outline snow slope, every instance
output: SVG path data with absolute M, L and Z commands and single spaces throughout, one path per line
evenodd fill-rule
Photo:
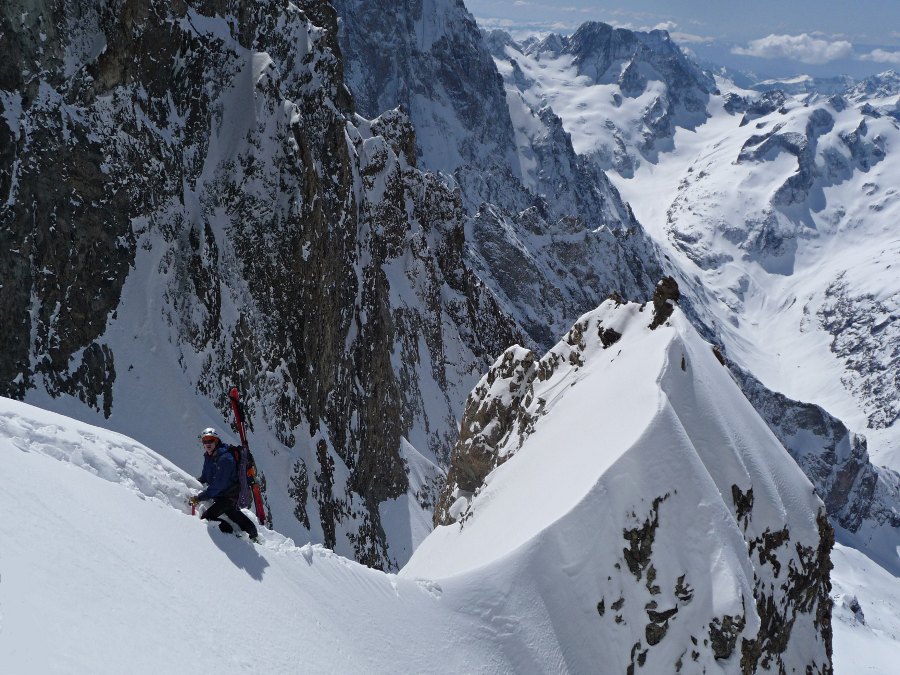
M 300 672 L 335 673 L 516 673 L 597 672 L 596 652 L 605 633 L 592 590 L 603 583 L 600 569 L 623 550 L 614 508 L 597 512 L 598 498 L 612 508 L 641 503 L 640 486 L 689 476 L 697 461 L 676 465 L 684 455 L 684 439 L 672 447 L 672 461 L 642 462 L 639 451 L 615 460 L 617 443 L 641 445 L 659 459 L 659 423 L 641 433 L 619 422 L 645 422 L 655 400 L 664 419 L 672 420 L 663 398 L 640 399 L 650 389 L 645 377 L 666 358 L 646 352 L 649 362 L 635 371 L 636 392 L 612 407 L 635 406 L 603 435 L 606 451 L 587 457 L 586 429 L 564 444 L 548 426 L 490 478 L 489 489 L 475 499 L 478 512 L 461 533 L 440 528 L 399 576 L 361 566 L 320 546 L 301 546 L 264 527 L 261 546 L 222 533 L 188 514 L 185 499 L 198 485 L 188 473 L 128 437 L 8 399 L 0 399 L 0 452 L 8 477 L 0 494 L 0 640 L 4 673 Z M 852 550 L 835 549 L 835 672 L 890 673 L 900 649 L 893 578 Z M 680 489 L 660 506 L 660 532 L 689 509 L 668 510 L 671 501 L 693 502 L 692 509 L 713 516 L 710 530 L 693 527 L 655 540 L 670 562 L 658 566 L 657 579 L 664 580 L 681 564 L 691 567 L 693 605 L 728 606 L 747 582 L 751 570 L 731 558 L 741 537 L 707 479 Z M 569 396 L 592 415 L 613 413 L 589 397 Z M 485 516 L 502 509 L 511 517 L 489 533 Z M 705 551 L 722 553 L 709 578 L 702 575 Z M 736 672 L 737 660 L 715 661 L 708 672 Z M 548 460 L 568 453 L 586 460 L 585 466 Z M 684 612 L 671 621 L 670 643 L 686 623 Z M 847 607 L 853 594 L 866 616 L 863 624 Z M 446 563 L 435 563 L 434 553 L 453 539 Z M 592 488 L 590 476 L 607 464 L 612 466 Z M 464 539 L 475 535 L 484 551 L 471 551 Z M 595 375 L 575 385 L 582 391 L 601 381 Z M 628 603 L 622 611 L 629 622 L 641 609 Z M 513 498 L 524 506 L 521 514 L 502 505 Z M 613 597 L 607 598 L 606 622 L 612 626 Z M 553 447 L 537 447 L 539 437 Z
M 367 568 L 319 546 L 296 547 L 291 540 L 264 528 L 262 546 L 222 533 L 187 513 L 184 497 L 198 486 L 192 478 L 156 454 L 125 437 L 6 399 L 0 400 L 0 450 L 8 475 L 18 477 L 0 492 L 0 642 L 4 673 L 308 672 L 347 673 L 514 671 L 487 619 L 465 608 L 470 599 L 463 588 L 445 593 L 441 585 L 404 579 Z
M 897 665 L 900 661 L 900 587 L 895 576 L 880 567 L 858 550 L 837 544 L 832 555 L 834 566 L 832 576 L 834 605 L 833 614 L 834 642 L 834 672 L 838 675 L 861 673 L 876 675 L 892 675 L 897 672 Z

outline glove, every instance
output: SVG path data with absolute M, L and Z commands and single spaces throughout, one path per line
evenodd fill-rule
M 192 506 L 196 506 L 200 501 L 198 495 L 194 495 L 189 498 L 189 502 Z

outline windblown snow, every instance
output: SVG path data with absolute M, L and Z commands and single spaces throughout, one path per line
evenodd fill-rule
M 572 357 L 535 390 L 546 406 L 532 433 L 490 477 L 469 505 L 464 525 L 443 526 L 430 535 L 398 576 L 369 569 L 319 546 L 301 545 L 263 527 L 261 546 L 221 532 L 189 514 L 185 498 L 200 486 L 190 474 L 128 437 L 8 399 L 0 399 L 0 449 L 9 479 L 0 495 L 0 645 L 5 671 L 18 673 L 225 672 L 445 673 L 623 672 L 633 639 L 644 639 L 646 603 L 656 601 L 660 611 L 677 606 L 656 649 L 651 650 L 644 672 L 663 672 L 657 665 L 684 653 L 702 628 L 696 617 L 737 613 L 753 606 L 754 565 L 746 553 L 744 534 L 720 486 L 734 481 L 757 488 L 751 531 L 760 521 L 788 524 L 797 542 L 815 537 L 816 499 L 804 477 L 760 421 L 710 351 L 677 312 L 669 326 L 648 330 L 649 312 L 607 304 L 580 320 L 591 330 L 601 323 L 623 337 L 605 350 L 584 331 L 584 350 L 563 341 L 552 353 Z M 855 550 L 838 548 L 835 555 L 835 663 L 871 663 L 870 672 L 883 672 L 900 651 L 896 640 L 898 595 L 889 591 L 889 576 L 874 565 L 861 576 Z M 635 528 L 656 509 L 658 520 L 652 558 L 656 576 L 636 585 L 624 554 L 623 529 Z M 726 659 L 684 660 L 687 672 L 739 672 L 738 653 Z M 798 619 L 793 637 L 810 641 L 799 650 L 815 652 L 815 640 Z M 864 653 L 846 651 L 859 645 L 878 645 Z M 751 633 L 757 621 L 750 610 L 746 627 Z

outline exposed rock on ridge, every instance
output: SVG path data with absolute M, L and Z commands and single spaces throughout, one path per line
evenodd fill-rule
M 751 375 L 733 364 L 729 364 L 747 397 L 813 484 L 826 506 L 828 515 L 837 530 L 838 538 L 851 545 L 863 547 L 869 555 L 891 570 L 898 569 L 895 552 L 900 543 L 900 476 L 898 472 L 871 464 L 865 438 L 848 430 L 845 425 L 818 406 L 793 401 L 782 395 L 768 390 Z

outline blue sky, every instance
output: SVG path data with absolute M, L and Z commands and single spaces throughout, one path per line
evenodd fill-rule
M 766 77 L 780 77 L 802 73 L 821 76 L 847 74 L 859 77 L 891 69 L 900 70 L 900 0 L 857 0 L 853 2 L 830 0 L 718 0 L 630 0 L 623 2 L 596 0 L 463 0 L 483 28 L 503 28 L 518 38 L 533 32 L 571 33 L 584 21 L 595 20 L 638 30 L 667 29 L 677 41 L 701 58 L 723 65 L 753 72 Z

